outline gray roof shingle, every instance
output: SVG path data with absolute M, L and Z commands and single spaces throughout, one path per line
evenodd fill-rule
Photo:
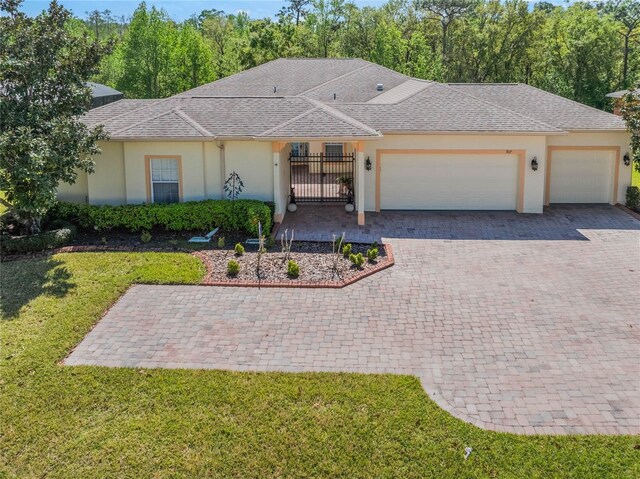
M 447 84 L 415 79 L 361 59 L 279 59 L 163 100 L 123 100 L 89 111 L 83 119 L 88 126 L 103 124 L 113 139 L 150 138 L 321 138 L 376 137 L 382 132 L 483 132 L 537 134 L 559 134 L 566 130 L 624 130 L 625 126 L 620 118 L 529 86 L 518 84 Z M 385 86 L 382 92 L 375 88 L 380 82 Z
M 553 125 L 558 128 L 566 130 L 625 130 L 625 124 L 620 117 L 579 103 L 525 84 L 450 84 L 451 88 L 474 96 L 519 113 Z
M 342 112 L 384 133 L 393 132 L 493 132 L 560 133 L 561 131 L 553 126 L 519 114 L 454 90 L 445 85 L 433 82 L 426 87 L 398 103 L 392 104 L 348 104 L 335 106 Z

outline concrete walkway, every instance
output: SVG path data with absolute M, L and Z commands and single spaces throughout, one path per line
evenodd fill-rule
M 246 371 L 317 371 L 386 372 L 418 375 L 430 397 L 453 415 L 487 429 L 523 433 L 587 433 L 640 434 L 640 318 L 638 304 L 640 277 L 640 222 L 612 207 L 554 209 L 544 216 L 521 216 L 514 213 L 411 213 L 385 213 L 385 239 L 394 246 L 396 266 L 342 290 L 311 290 L 201 287 L 195 286 L 134 286 L 117 303 L 65 361 L 68 365 L 87 364 L 113 366 L 222 369 Z M 502 239 L 493 239 L 501 231 Z

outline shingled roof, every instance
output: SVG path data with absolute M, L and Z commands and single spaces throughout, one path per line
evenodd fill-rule
M 359 59 L 279 59 L 163 100 L 123 100 L 89 111 L 84 121 L 90 126 L 103 124 L 113 139 L 268 139 L 375 138 L 387 133 L 476 133 L 561 134 L 567 131 L 584 130 L 625 130 L 625 125 L 619 117 L 522 84 L 445 84 L 412 78 L 381 66 Z
M 625 130 L 625 125 L 622 119 L 617 116 L 562 97 L 525 84 L 449 84 L 452 88 L 519 113 L 553 125 L 558 128 L 565 130 Z

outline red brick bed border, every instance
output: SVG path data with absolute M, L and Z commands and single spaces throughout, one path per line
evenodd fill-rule
M 329 281 L 321 282 L 314 282 L 301 280 L 289 281 L 238 281 L 231 279 L 224 281 L 208 281 L 212 268 L 211 259 L 204 251 L 193 252 L 194 255 L 202 260 L 207 270 L 206 278 L 200 285 L 211 286 L 252 287 L 279 288 L 343 288 L 371 275 L 393 266 L 395 262 L 391 245 L 385 244 L 380 246 L 385 248 L 386 256 L 380 260 L 375 266 L 367 270 L 358 273 L 344 280 Z
M 367 270 L 362 271 L 344 280 L 317 282 L 299 280 L 291 281 L 238 281 L 231 279 L 224 281 L 208 281 L 213 268 L 210 256 L 204 251 L 196 251 L 179 248 L 142 247 L 97 245 L 74 245 L 62 247 L 38 253 L 3 257 L 2 261 L 11 261 L 21 259 L 25 259 L 62 253 L 103 252 L 148 252 L 181 253 L 191 254 L 201 260 L 206 270 L 206 275 L 200 285 L 211 286 L 250 287 L 281 288 L 342 288 L 378 272 L 393 266 L 395 262 L 391 245 L 385 244 L 379 246 L 384 248 L 386 253 L 385 257 L 381 258 L 375 266 Z

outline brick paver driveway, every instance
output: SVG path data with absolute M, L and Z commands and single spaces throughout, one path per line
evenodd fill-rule
M 390 372 L 418 375 L 430 396 L 454 415 L 485 428 L 522 433 L 640 433 L 640 289 L 640 222 L 612 207 L 554 208 L 543 216 L 508 213 L 384 213 L 370 218 L 393 247 L 397 265 L 342 290 L 223 288 L 188 286 L 136 286 L 129 290 L 68 358 L 65 363 L 115 366 L 213 368 L 248 370 Z

